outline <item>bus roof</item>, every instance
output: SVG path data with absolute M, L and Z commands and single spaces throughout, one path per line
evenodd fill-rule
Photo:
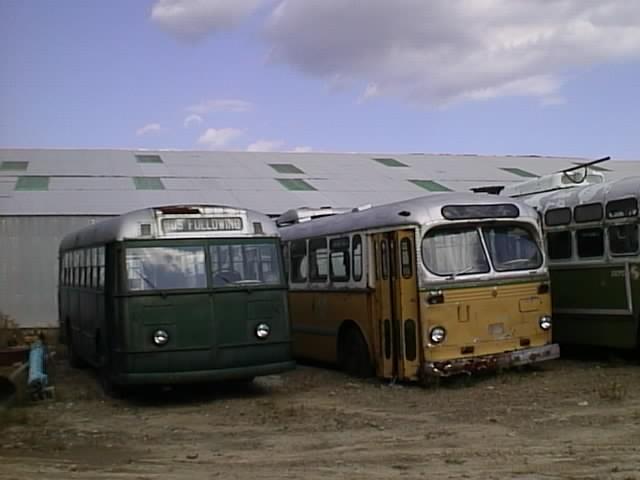
M 578 187 L 546 193 L 523 198 L 526 203 L 537 208 L 543 213 L 549 209 L 567 207 L 572 207 L 583 204 L 598 203 L 603 204 L 612 200 L 617 200 L 627 198 L 633 198 L 640 199 L 640 175 L 623 179 L 592 185 Z
M 250 209 L 219 205 L 168 205 L 170 206 L 151 207 L 133 211 L 87 226 L 65 236 L 60 245 L 60 251 L 65 250 L 131 239 L 143 240 L 152 239 L 216 238 L 233 237 L 278 236 L 279 233 L 274 221 L 264 214 Z
M 527 218 L 537 220 L 537 212 L 522 201 L 511 198 L 495 195 L 460 192 L 447 192 L 428 195 L 408 200 L 362 209 L 355 209 L 351 212 L 322 217 L 286 226 L 280 228 L 281 235 L 284 240 L 325 235 L 329 235 L 370 229 L 414 225 L 418 226 L 437 221 L 457 221 L 442 214 L 445 207 L 498 206 L 517 206 L 516 215 L 509 218 Z M 471 220 L 495 217 L 460 217 L 460 220 Z M 291 212 L 284 212 L 287 219 L 292 217 Z

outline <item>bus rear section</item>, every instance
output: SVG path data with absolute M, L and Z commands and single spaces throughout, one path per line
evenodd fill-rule
M 125 290 L 118 296 L 113 339 L 111 368 L 114 382 L 125 384 L 156 383 L 172 383 L 234 379 L 249 379 L 257 376 L 281 372 L 292 368 L 286 292 L 279 269 L 278 243 L 252 240 L 232 241 L 226 240 L 203 244 L 179 242 L 155 244 L 125 244 L 122 250 L 125 264 Z

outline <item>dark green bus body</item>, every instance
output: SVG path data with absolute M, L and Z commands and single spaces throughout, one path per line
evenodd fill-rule
M 640 335 L 640 261 L 626 263 L 579 267 L 555 267 L 551 269 L 552 305 L 554 320 L 553 341 L 566 344 L 606 346 L 627 349 L 637 348 Z
M 93 245 L 85 245 L 80 249 L 61 251 L 59 299 L 60 328 L 72 353 L 83 362 L 98 368 L 102 377 L 115 384 L 169 384 L 252 378 L 293 369 L 286 287 L 282 273 L 276 283 L 267 285 L 254 282 L 214 285 L 210 249 L 218 247 L 225 248 L 232 242 L 237 248 L 273 247 L 273 262 L 282 270 L 278 238 L 211 238 L 127 240 Z M 200 273 L 201 288 L 162 289 L 149 287 L 133 290 L 128 276 L 127 251 L 146 248 L 191 248 L 205 251 L 204 271 Z M 65 252 L 89 259 L 78 266 L 64 260 Z M 167 334 L 169 339 L 165 345 L 154 344 L 154 334 L 160 330 Z M 256 334 L 257 326 L 266 324 L 271 331 L 265 339 Z M 94 250 L 96 259 L 104 251 L 104 263 L 93 262 Z
M 541 194 L 526 201 L 539 209 L 544 227 L 546 248 L 548 253 L 551 284 L 554 341 L 564 344 L 590 345 L 629 349 L 639 348 L 640 342 L 640 177 L 631 177 L 620 180 Z

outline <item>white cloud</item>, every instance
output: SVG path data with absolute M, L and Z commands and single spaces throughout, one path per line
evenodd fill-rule
M 249 111 L 253 108 L 253 105 L 249 102 L 237 99 L 212 99 L 187 107 L 186 111 L 196 115 L 205 115 L 212 112 L 230 112 L 241 113 Z
M 219 129 L 209 128 L 200 136 L 197 142 L 202 145 L 210 149 L 216 149 L 227 145 L 243 135 L 243 130 L 232 128 L 225 128 Z
M 299 153 L 303 153 L 312 152 L 313 150 L 313 148 L 309 146 L 297 146 L 291 151 L 294 152 Z
M 515 95 L 537 97 L 546 105 L 557 103 L 564 73 L 569 70 L 597 64 L 640 57 L 640 6 L 637 1 L 621 0 L 417 0 L 369 0 L 365 3 L 357 0 L 282 0 L 270 15 L 266 25 L 266 38 L 270 45 L 270 61 L 288 64 L 307 74 L 323 78 L 332 86 L 338 78 L 343 85 L 351 80 L 368 86 L 360 100 L 376 95 L 392 95 L 414 103 L 439 105 L 468 100 L 482 100 Z
M 189 114 L 184 120 L 184 127 L 187 128 L 191 126 L 192 125 L 197 125 L 202 123 L 203 122 L 203 118 L 199 115 L 195 114 Z
M 284 146 L 284 142 L 280 140 L 259 140 L 255 142 L 248 145 L 246 150 L 250 152 L 270 152 L 279 150 Z
M 136 130 L 136 136 L 141 136 L 153 133 L 157 133 L 161 131 L 162 127 L 157 123 L 152 123 L 150 124 L 144 125 L 144 126 Z
M 373 83 L 369 83 L 366 87 L 363 93 L 358 100 L 359 103 L 362 103 L 371 98 L 376 97 L 380 95 L 380 92 L 377 85 Z
M 209 35 L 231 28 L 253 12 L 261 0 L 157 0 L 151 11 L 151 20 L 164 29 L 182 39 L 197 40 Z

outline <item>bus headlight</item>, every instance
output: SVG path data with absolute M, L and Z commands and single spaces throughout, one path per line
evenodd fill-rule
M 438 326 L 431 328 L 429 335 L 430 341 L 436 344 L 442 343 L 441 342 L 445 339 L 446 335 L 446 331 L 444 327 Z
M 551 316 L 545 315 L 546 316 L 541 316 L 539 320 L 539 325 L 542 330 L 546 331 L 550 329 L 552 325 L 552 318 Z
M 154 331 L 153 338 L 153 343 L 158 346 L 162 346 L 168 343 L 169 339 L 169 335 L 167 331 L 161 329 Z
M 270 334 L 270 328 L 268 324 L 264 323 L 261 323 L 256 326 L 255 333 L 256 337 L 260 339 L 266 339 Z

